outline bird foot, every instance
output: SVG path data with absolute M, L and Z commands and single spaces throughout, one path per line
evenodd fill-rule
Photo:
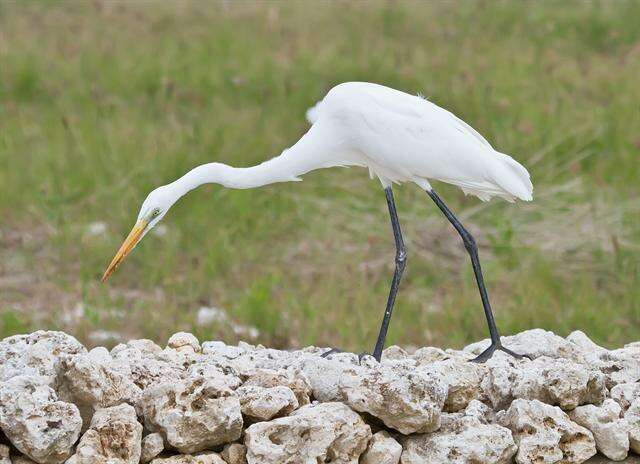
M 527 355 L 521 355 L 510 350 L 501 345 L 501 343 L 497 342 L 493 342 L 490 346 L 474 359 L 470 360 L 470 362 L 480 363 L 484 363 L 492 357 L 496 350 L 501 351 L 519 360 L 524 358 L 531 359 L 531 357 Z
M 340 353 L 344 353 L 346 352 L 342 350 L 337 348 L 332 348 L 327 351 L 321 355 L 322 358 L 326 358 L 329 356 L 333 354 Z M 377 362 L 380 362 L 380 359 L 378 359 L 373 355 L 367 352 L 363 352 L 357 355 L 359 364 L 363 363 L 362 362 L 362 359 L 366 357 L 370 357 L 374 358 Z

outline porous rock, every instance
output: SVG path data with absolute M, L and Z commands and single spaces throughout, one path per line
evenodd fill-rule
M 21 452 L 37 462 L 43 464 L 57 464 L 66 460 L 72 454 L 72 448 L 79 436 L 82 425 L 82 421 L 78 408 L 72 404 L 60 401 L 54 390 L 43 382 L 43 376 L 34 377 L 21 375 L 14 377 L 0 385 L 0 428 L 15 447 Z
M 458 357 L 451 357 L 426 364 L 425 368 L 427 372 L 431 372 L 442 377 L 448 386 L 447 396 L 444 405 L 444 412 L 457 412 L 465 409 L 472 400 L 479 399 L 482 395 L 481 380 L 486 376 L 488 368 L 483 364 L 472 363 L 465 359 Z
M 486 406 L 474 399 L 464 412 L 443 415 L 441 428 L 434 433 L 422 435 L 415 435 L 408 437 L 403 440 L 402 464 L 439 464 L 443 463 L 454 464 L 509 464 L 516 453 L 517 448 L 510 430 L 497 424 L 488 423 L 486 419 L 488 412 Z
M 482 389 L 495 409 L 506 409 L 514 399 L 536 399 L 551 405 L 557 405 L 566 410 L 572 409 L 582 404 L 600 403 L 605 399 L 606 391 L 604 375 L 600 372 L 567 359 L 541 356 L 531 361 L 526 360 L 518 361 L 508 357 L 496 355 L 486 363 L 488 374 L 482 379 Z
M 224 446 L 221 455 L 224 461 L 228 464 L 247 464 L 246 457 L 247 450 L 245 445 L 238 443 L 232 443 Z
M 385 431 L 379 431 L 373 435 L 366 450 L 360 459 L 359 464 L 398 464 L 402 453 L 402 446 L 392 437 Z
M 160 454 L 164 449 L 164 441 L 162 435 L 159 433 L 150 433 L 143 438 L 141 444 L 141 451 L 140 462 L 145 463 L 149 462 Z
M 201 352 L 201 348 L 200 343 L 196 337 L 192 334 L 185 332 L 178 332 L 170 337 L 167 343 L 167 348 L 175 350 L 179 352 L 186 352 L 197 353 Z
M 496 418 L 499 424 L 511 430 L 518 448 L 516 459 L 517 464 L 542 463 L 556 463 L 577 464 L 585 461 L 597 453 L 593 434 L 585 428 L 571 421 L 567 414 L 558 407 L 545 404 L 537 400 L 516 399 L 511 404 L 508 410 L 499 412 Z
M 138 464 L 141 456 L 142 425 L 138 422 L 135 410 L 131 405 L 122 404 L 120 405 L 98 410 L 93 416 L 90 427 L 83 435 L 76 449 L 76 453 L 65 464 Z
M 144 391 L 139 403 L 148 430 L 162 433 L 168 444 L 183 453 L 194 453 L 237 440 L 241 434 L 243 423 L 238 395 L 226 384 L 223 378 L 191 377 L 178 382 L 172 381 L 159 384 Z
M 62 332 L 52 331 L 38 331 L 27 335 L 17 335 L 6 338 L 0 342 L 0 381 L 6 381 L 16 376 L 25 375 L 36 377 L 42 377 L 41 383 L 56 389 L 58 381 L 59 364 L 62 359 L 77 354 L 86 353 L 86 349 L 73 337 Z
M 186 454 L 163 458 L 157 458 L 150 462 L 152 464 L 227 464 L 220 456 L 219 454 L 212 452 L 204 452 L 193 455 Z
M 105 348 L 96 348 L 87 353 L 70 357 L 64 360 L 62 364 L 64 388 L 74 403 L 78 405 L 89 406 L 94 409 L 109 407 L 125 402 L 135 404 L 142 390 L 133 381 L 129 362 L 121 359 L 114 359 Z
M 246 417 L 254 421 L 267 420 L 278 416 L 287 415 L 298 407 L 298 402 L 296 397 L 292 390 L 285 386 L 276 386 L 268 388 L 254 385 L 244 385 L 236 390 L 240 402 L 242 414 Z
M 12 464 L 10 458 L 9 459 L 10 453 L 10 449 L 7 445 L 0 444 L 0 464 Z
M 343 404 L 334 402 L 307 405 L 295 411 L 291 415 L 266 422 L 260 422 L 247 427 L 245 434 L 245 444 L 247 448 L 247 461 L 252 464 L 276 464 L 295 463 L 314 464 L 318 462 L 332 462 L 348 464 L 357 464 L 360 455 L 364 452 L 371 437 L 371 430 L 359 415 Z
M 629 427 L 629 437 L 630 449 L 637 454 L 640 454 L 640 398 L 633 401 L 625 413 L 624 417 Z
M 315 397 L 322 401 L 342 401 L 356 411 L 370 414 L 379 419 L 387 426 L 404 434 L 417 433 L 425 433 L 437 430 L 441 413 L 447 393 L 447 385 L 442 377 L 417 366 L 414 361 L 398 361 L 392 360 L 381 364 L 371 358 L 365 357 L 360 365 L 351 362 L 349 358 L 339 360 L 316 358 L 305 363 L 303 369 L 311 383 Z
M 617 461 L 625 459 L 629 450 L 629 425 L 625 419 L 621 417 L 622 409 L 613 399 L 607 399 L 601 406 L 589 405 L 580 406 L 569 413 L 570 418 L 575 422 L 591 431 L 594 437 L 597 450 L 608 458 Z
M 294 394 L 299 406 L 303 406 L 310 403 L 310 397 L 312 393 L 311 385 L 305 375 L 300 369 L 289 367 L 283 370 L 265 369 L 258 369 L 244 380 L 243 386 L 256 386 L 264 388 L 271 388 L 281 386 L 289 388 Z

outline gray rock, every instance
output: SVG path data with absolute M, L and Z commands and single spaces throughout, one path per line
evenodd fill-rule
M 629 437 L 630 449 L 637 454 L 640 454 L 640 398 L 633 401 L 625 413 L 624 417 L 629 427 Z
M 241 409 L 243 415 L 253 421 L 262 421 L 285 415 L 298 408 L 298 402 L 296 397 L 292 390 L 285 386 L 276 386 L 268 388 L 254 385 L 244 385 L 236 390 L 240 401 Z
M 126 403 L 121 405 L 100 409 L 93 416 L 90 427 L 83 435 L 76 449 L 76 452 L 65 464 L 138 464 L 141 456 L 142 425 L 137 421 L 135 409 Z
M 371 429 L 357 414 L 341 403 L 321 403 L 307 405 L 295 411 L 289 416 L 254 424 L 247 428 L 245 434 L 245 444 L 247 448 L 247 461 L 251 464 L 315 464 L 319 462 L 331 462 L 349 464 L 357 464 L 360 456 L 365 450 L 371 436 Z
M 247 452 L 246 448 L 243 444 L 237 443 L 232 443 L 224 446 L 223 450 L 221 453 L 223 460 L 228 464 L 247 464 L 246 457 Z
M 79 436 L 82 425 L 82 420 L 78 409 L 75 405 L 60 401 L 54 390 L 41 382 L 46 381 L 46 377 L 17 376 L 0 385 L 0 426 L 7 437 L 18 450 L 35 461 L 42 464 L 57 464 L 66 460 L 72 454 L 72 448 Z
M 510 429 L 518 447 L 516 458 L 517 464 L 542 463 L 553 463 L 580 464 L 596 454 L 595 441 L 591 432 L 575 423 L 558 407 L 545 404 L 537 400 L 530 400 L 517 399 L 512 402 L 508 410 L 499 412 L 496 418 L 499 424 Z

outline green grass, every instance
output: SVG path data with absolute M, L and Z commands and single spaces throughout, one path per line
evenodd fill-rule
M 238 337 L 225 322 L 196 326 L 199 306 L 223 307 L 235 323 L 259 327 L 259 342 L 276 346 L 333 345 L 359 351 L 372 348 L 393 270 L 393 243 L 381 186 L 360 169 L 333 169 L 308 174 L 303 182 L 238 192 L 208 185 L 187 196 L 165 217 L 166 234 L 148 236 L 106 286 L 97 280 L 133 222 L 144 197 L 155 186 L 169 182 L 197 164 L 216 160 L 244 167 L 280 153 L 307 130 L 303 112 L 336 83 L 349 80 L 373 81 L 424 95 L 468 121 L 503 152 L 512 154 L 530 169 L 536 189 L 533 204 L 481 203 L 450 187 L 438 185 L 440 193 L 476 235 L 497 320 L 503 334 L 540 326 L 563 334 L 581 328 L 599 342 L 612 345 L 637 340 L 640 327 L 640 110 L 640 28 L 640 2 L 395 2 L 391 3 L 16 2 L 0 2 L 0 335 L 46 327 L 66 329 L 90 344 L 99 343 L 95 330 L 113 331 L 124 337 L 147 337 L 162 342 L 175 330 L 191 330 L 203 338 L 236 341 Z M 409 261 L 389 335 L 389 344 L 458 346 L 487 335 L 470 265 L 461 243 L 424 193 L 411 184 L 396 189 L 396 198 L 409 249 Z M 105 222 L 105 234 L 87 234 L 89 223 Z

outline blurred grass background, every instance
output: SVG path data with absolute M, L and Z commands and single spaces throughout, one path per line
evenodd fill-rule
M 536 188 L 532 204 L 483 203 L 443 184 L 435 187 L 476 236 L 499 327 L 505 334 L 539 326 L 563 334 L 581 328 L 602 344 L 614 345 L 638 339 L 640 324 L 640 163 L 640 38 L 638 1 L 568 2 L 264 2 L 0 2 L 0 336 L 41 328 L 67 329 L 88 344 L 110 344 L 128 337 L 146 337 L 162 342 L 173 332 L 186 329 L 205 339 L 250 339 L 273 346 L 332 345 L 358 351 L 372 349 L 392 276 L 394 247 L 382 188 L 361 169 L 333 169 L 307 174 L 305 182 L 237 192 L 210 185 L 192 193 L 173 208 L 157 232 L 148 236 L 106 286 L 98 278 L 132 224 L 145 194 L 198 164 L 215 160 L 244 167 L 278 154 L 307 130 L 304 112 L 338 82 L 353 80 L 373 81 L 423 95 L 469 122 L 502 152 L 509 153 L 529 168 Z M 459 346 L 486 336 L 485 323 L 470 264 L 459 238 L 419 188 L 408 184 L 396 189 L 396 199 L 409 250 L 409 260 L 389 335 L 389 344 Z

